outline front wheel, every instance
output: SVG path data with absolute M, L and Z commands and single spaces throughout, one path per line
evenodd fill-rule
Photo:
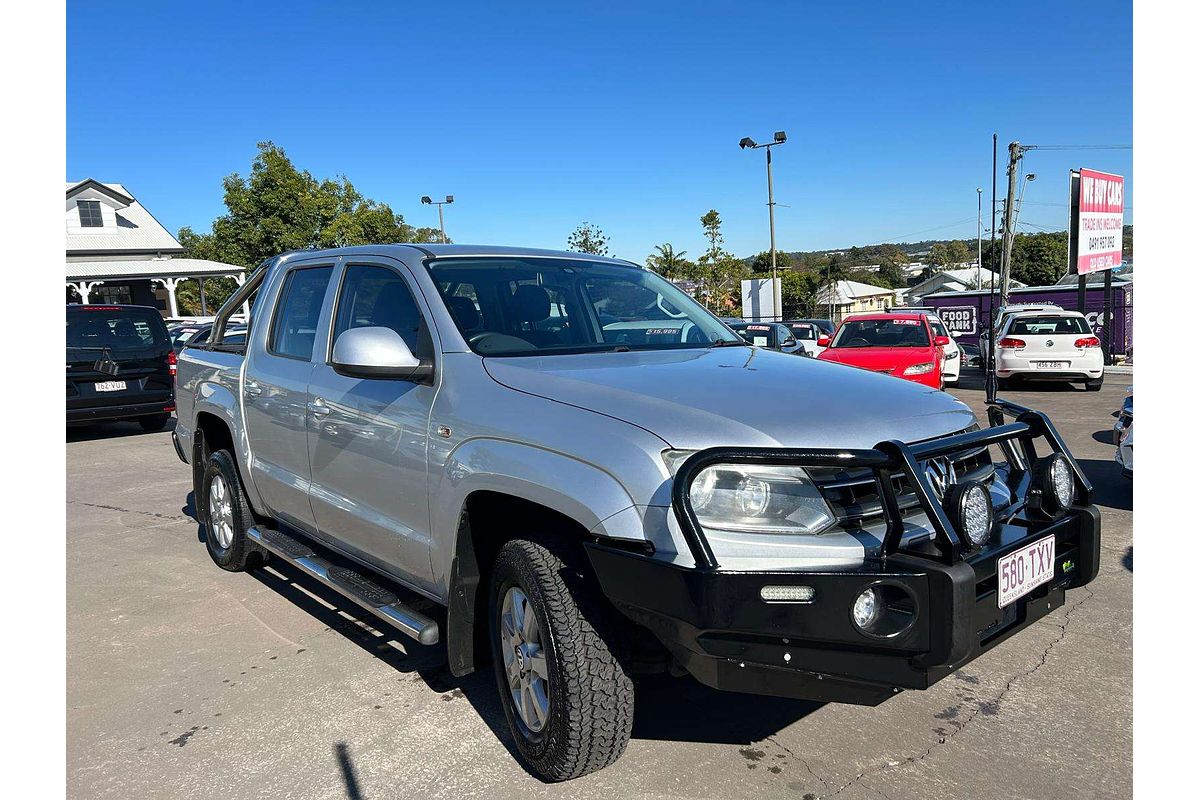
M 633 683 L 614 654 L 614 641 L 608 630 L 609 610 L 582 572 L 568 565 L 554 549 L 530 540 L 512 540 L 501 548 L 493 569 L 490 613 L 493 656 L 502 704 L 519 753 L 535 774 L 548 781 L 563 781 L 584 775 L 612 764 L 623 752 L 631 735 L 634 706 Z

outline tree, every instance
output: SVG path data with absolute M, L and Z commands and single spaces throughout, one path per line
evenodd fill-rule
M 904 251 L 894 245 L 886 245 L 879 254 L 879 268 L 878 275 L 889 288 L 901 288 L 907 285 L 907 277 L 904 272 L 903 268 L 907 264 L 908 258 Z
M 781 289 L 782 315 L 784 319 L 809 316 L 813 314 L 816 294 L 821 284 L 821 279 L 816 273 L 793 270 L 788 270 L 780 275 Z
M 214 220 L 209 233 L 198 233 L 189 227 L 181 228 L 177 237 L 185 250 L 184 257 L 219 261 L 253 269 L 266 258 L 291 250 L 397 242 L 432 242 L 441 240 L 437 228 L 414 228 L 385 204 L 363 197 L 345 176 L 317 181 L 309 172 L 297 169 L 282 148 L 268 141 L 259 143 L 248 178 L 234 173 L 223 179 L 226 213 Z M 205 280 L 205 292 L 210 310 L 219 307 L 234 289 L 233 280 Z M 199 311 L 199 291 L 190 281 L 180 287 L 179 301 L 184 311 Z
M 654 271 L 670 280 L 679 280 L 684 278 L 695 265 L 685 257 L 687 251 L 676 251 L 669 242 L 655 247 L 656 252 L 646 257 L 646 264 Z
M 1053 284 L 1066 273 L 1068 266 L 1068 253 L 1066 232 L 1053 233 L 1019 234 L 1014 238 L 1012 260 L 1012 278 L 1032 286 Z
M 704 235 L 709 241 L 709 248 L 705 255 L 701 257 L 702 262 L 706 256 L 710 261 L 714 261 L 722 254 L 723 237 L 721 233 L 721 220 L 719 214 L 714 208 L 699 218 L 704 230 Z
M 935 243 L 929 250 L 929 263 L 932 269 L 927 270 L 929 278 L 934 273 L 943 271 L 955 265 L 964 263 L 972 260 L 971 251 L 963 241 L 959 240 Z
M 753 257 L 750 262 L 750 266 L 753 271 L 757 273 L 765 273 L 770 272 L 772 268 L 770 251 L 763 251 Z M 791 269 L 793 264 L 790 257 L 787 253 L 780 251 L 776 251 L 776 266 L 779 271 Z
M 608 244 L 609 238 L 605 236 L 600 228 L 585 221 L 570 234 L 567 241 L 567 249 L 576 252 L 605 256 L 609 254 Z

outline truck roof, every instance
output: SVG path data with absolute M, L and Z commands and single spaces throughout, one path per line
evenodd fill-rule
M 417 251 L 427 258 L 472 257 L 525 257 L 587 260 L 622 266 L 642 268 L 641 266 L 626 260 L 575 252 L 533 248 L 491 245 L 415 243 L 397 243 L 336 248 L 324 250 L 299 250 L 286 253 L 283 257 L 299 254 L 307 256 L 316 254 L 347 255 L 381 254 L 391 250 L 402 250 L 411 256 L 411 251 Z

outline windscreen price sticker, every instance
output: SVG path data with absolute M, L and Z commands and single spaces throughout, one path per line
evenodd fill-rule
M 977 317 L 976 308 L 972 306 L 963 306 L 961 307 L 943 307 L 938 309 L 938 314 L 949 331 L 962 334 L 973 335 L 977 333 Z
M 1124 202 L 1123 191 L 1124 177 L 1081 168 L 1079 186 L 1078 254 L 1077 268 L 1078 274 L 1083 275 L 1117 267 L 1121 264 Z

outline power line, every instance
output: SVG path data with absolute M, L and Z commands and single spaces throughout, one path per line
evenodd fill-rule
M 1022 148 L 1028 150 L 1050 150 L 1054 151 L 1073 150 L 1131 150 L 1133 145 L 1027 145 Z

